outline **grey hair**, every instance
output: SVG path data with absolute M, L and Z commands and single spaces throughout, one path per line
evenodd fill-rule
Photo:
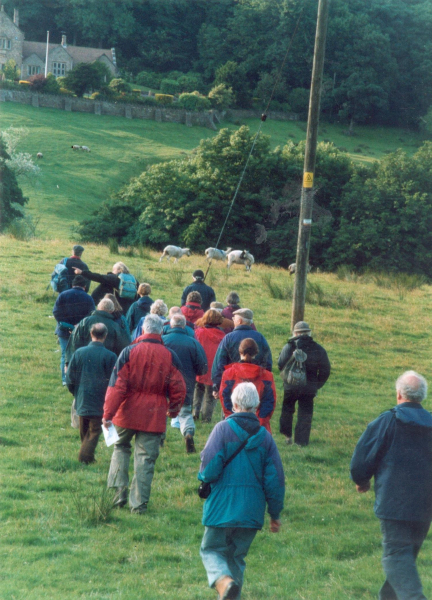
M 173 327 L 178 327 L 185 328 L 186 324 L 186 319 L 184 315 L 176 313 L 171 317 L 170 322 L 170 326 Z
M 97 339 L 104 340 L 106 337 L 108 333 L 108 329 L 105 324 L 101 323 L 96 323 L 94 324 L 93 324 L 90 330 L 90 334 Z
M 256 388 L 254 384 L 250 382 L 245 382 L 239 384 L 234 390 L 231 397 L 233 404 L 237 405 L 240 410 L 244 412 L 254 412 L 259 405 L 260 401 L 258 393 Z
M 163 323 L 159 316 L 155 314 L 148 314 L 145 318 L 143 325 L 143 333 L 152 334 L 156 334 L 161 335 L 163 328 Z
M 240 315 L 233 315 L 233 317 L 239 317 L 237 318 L 241 319 L 242 323 L 246 325 L 251 325 L 253 323 L 253 319 L 247 319 L 245 318 Z
M 408 401 L 421 403 L 426 398 L 428 386 L 425 378 L 417 372 L 410 370 L 402 374 L 396 381 L 396 391 L 401 394 L 402 398 Z
M 240 299 L 238 294 L 236 292 L 232 291 L 233 292 L 230 292 L 226 298 L 227 305 L 228 304 L 237 305 L 240 303 Z
M 150 313 L 162 317 L 166 315 L 168 311 L 168 308 L 164 301 L 160 299 L 158 299 L 151 305 L 150 309 Z
M 124 274 L 129 274 L 129 271 L 125 264 L 122 262 L 118 262 L 114 264 L 112 270 L 114 273 L 119 272 L 126 273 Z
M 175 314 L 182 314 L 181 312 L 181 308 L 177 306 L 174 306 L 170 308 L 169 312 L 169 316 L 171 317 Z
M 97 310 L 105 311 L 106 312 L 113 313 L 115 309 L 114 304 L 109 298 L 102 298 L 98 304 L 97 306 Z

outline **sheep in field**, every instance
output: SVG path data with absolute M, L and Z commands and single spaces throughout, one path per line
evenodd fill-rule
M 215 260 L 222 260 L 222 261 L 226 260 L 228 254 L 231 252 L 232 248 L 228 248 L 225 251 L 214 248 L 209 248 L 205 250 L 206 259 L 209 263 L 212 259 Z
M 174 262 L 177 263 L 178 259 L 185 255 L 189 256 L 191 255 L 189 247 L 183 249 L 179 247 L 173 245 L 169 245 L 165 247 L 163 252 L 159 260 L 160 263 L 166 255 L 169 262 L 171 257 L 175 258 Z
M 74 150 L 80 150 L 81 146 L 79 145 L 78 145 L 75 144 L 70 147 Z
M 251 271 L 251 267 L 254 262 L 254 258 L 252 254 L 245 250 L 233 250 L 227 255 L 228 261 L 227 266 L 228 270 L 232 264 L 244 264 L 246 268 L 246 271 Z
M 36 156 L 37 159 L 41 159 L 43 158 L 43 154 L 42 152 L 38 152 Z
M 90 152 L 90 150 L 88 146 L 83 145 L 82 147 L 81 145 L 81 150 L 83 151 Z
M 288 269 L 290 276 L 294 274 L 295 274 L 296 270 L 296 263 L 293 263 L 289 265 Z M 310 266 L 312 265 L 308 264 L 307 269 L 308 274 L 310 272 L 312 267 Z

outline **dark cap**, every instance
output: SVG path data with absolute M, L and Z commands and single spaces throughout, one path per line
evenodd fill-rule
M 80 245 L 74 245 L 73 248 L 74 255 L 81 255 L 84 251 L 84 247 L 83 247 Z
M 80 287 L 85 288 L 87 284 L 87 279 L 85 278 L 81 275 L 76 275 L 73 280 L 72 283 L 72 287 Z
M 193 277 L 196 279 L 204 279 L 204 272 L 202 270 L 198 269 L 193 272 Z
M 232 313 L 233 315 L 237 315 L 245 319 L 252 320 L 253 318 L 253 311 L 247 308 L 242 308 L 237 310 Z

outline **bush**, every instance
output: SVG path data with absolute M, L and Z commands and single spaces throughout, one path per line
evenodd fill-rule
M 7 228 L 6 233 L 10 235 L 13 238 L 20 241 L 28 241 L 33 238 L 36 237 L 39 220 L 37 219 L 33 219 L 28 213 L 22 217 L 13 219 Z
M 59 94 L 66 96 L 72 97 L 75 95 L 72 92 L 67 89 L 63 87 L 60 87 L 59 92 Z
M 209 110 L 211 107 L 211 103 L 209 99 L 199 94 L 199 92 L 195 92 L 193 93 L 185 93 L 180 95 L 179 100 L 179 105 L 188 110 L 192 111 Z
M 146 87 L 155 89 L 159 89 L 161 83 L 162 77 L 160 75 L 150 71 L 140 71 L 135 78 L 135 83 Z
M 169 105 L 173 103 L 174 98 L 172 95 L 162 94 L 155 94 L 155 99 L 158 104 L 165 105 Z
M 43 93 L 58 94 L 60 90 L 60 87 L 56 79 L 52 73 L 48 73 L 47 78 L 42 74 L 31 76 L 29 79 L 31 86 L 32 91 Z
M 162 94 L 171 95 L 177 95 L 181 90 L 179 83 L 175 80 L 171 79 L 162 79 L 160 86 L 160 89 Z
M 222 83 L 212 88 L 208 95 L 208 97 L 213 107 L 221 110 L 225 109 L 231 106 L 234 102 L 234 98 L 232 88 Z
M 113 78 L 110 83 L 108 87 L 116 93 L 120 93 L 124 92 L 126 93 L 131 91 L 131 87 L 124 79 L 118 78 Z
M 32 85 L 30 81 L 24 80 L 20 80 L 19 82 L 19 86 L 24 87 L 29 87 Z M 12 89 L 16 89 L 18 86 L 12 82 L 6 82 L 6 81 L 2 83 L 2 87 L 6 87 L 8 86 L 4 84 L 8 84 L 13 83 L 13 87 L 9 88 Z
M 206 90 L 202 77 L 199 73 L 195 73 L 191 72 L 178 78 L 178 83 L 180 87 L 180 91 L 185 93 L 192 92 L 196 90 L 202 93 Z

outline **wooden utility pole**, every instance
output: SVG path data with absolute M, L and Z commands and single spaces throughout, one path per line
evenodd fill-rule
M 312 222 L 313 198 L 313 191 L 316 151 L 319 119 L 320 103 L 328 17 L 329 0 L 319 0 L 312 75 L 308 119 L 306 144 L 300 212 L 296 264 L 295 282 L 292 312 L 292 329 L 298 321 L 304 320 L 305 301 L 306 297 L 307 271 L 309 256 L 309 251 Z

